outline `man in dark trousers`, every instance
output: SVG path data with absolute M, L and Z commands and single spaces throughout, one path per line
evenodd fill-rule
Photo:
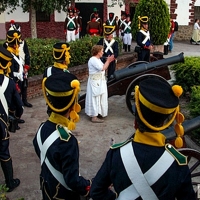
M 22 100 L 24 104 L 24 106 L 28 107 L 32 107 L 32 103 L 31 105 L 27 100 L 27 96 L 28 82 L 28 72 L 30 69 L 30 63 L 31 65 L 30 59 L 30 55 L 28 47 L 26 40 L 21 37 L 21 41 L 19 47 L 19 56 L 22 60 L 23 68 L 23 81 L 21 83 L 21 94 Z M 10 26 L 9 30 L 16 30 L 20 32 L 21 34 L 21 26 L 20 28 L 19 24 L 15 23 L 14 20 L 11 20 L 12 22 Z
M 49 77 L 50 75 L 62 72 L 69 72 L 68 70 L 68 66 L 70 63 L 70 57 L 71 59 L 70 52 L 70 47 L 69 43 L 61 42 L 59 42 L 53 45 L 53 57 L 55 61 L 53 65 L 46 68 L 45 68 L 43 76 L 43 78 L 45 77 Z
M 116 37 L 117 35 L 116 31 L 118 30 L 118 25 L 116 21 L 114 13 L 110 12 L 112 13 L 109 13 L 109 16 L 105 23 L 106 25 L 111 26 L 115 26 L 115 31 L 113 33 L 113 37 Z
M 70 73 L 64 73 L 60 72 L 43 79 L 42 87 L 45 100 L 52 111 L 50 116 L 46 122 L 41 124 L 33 141 L 36 153 L 39 158 L 41 163 L 40 184 L 42 192 L 43 200 L 55 199 L 72 200 L 80 200 L 80 195 L 87 197 L 90 189 L 91 181 L 86 179 L 79 174 L 79 149 L 77 140 L 71 131 L 75 130 L 76 124 L 79 120 L 78 112 L 82 110 L 78 102 L 78 94 L 80 90 L 80 82 L 78 81 L 76 76 Z
M 150 33 L 148 29 L 148 17 L 146 16 L 142 16 L 144 17 L 138 17 L 139 23 L 139 31 L 137 33 L 136 37 L 136 41 L 138 46 L 137 50 L 138 56 L 138 61 L 145 61 L 149 62 L 150 60 L 150 52 L 153 48 L 152 43 L 151 45 Z
M 119 144 L 114 144 L 108 152 L 104 162 L 93 181 L 91 189 L 91 198 L 94 200 L 116 200 L 132 199 L 135 200 L 145 199 L 152 200 L 195 200 L 196 196 L 191 181 L 191 174 L 188 166 L 187 157 L 182 154 L 171 144 L 166 144 L 166 137 L 161 132 L 170 126 L 176 118 L 175 128 L 177 135 L 175 142 L 176 147 L 180 148 L 183 144 L 182 138 L 184 131 L 182 124 L 184 117 L 179 111 L 179 98 L 183 91 L 181 87 L 177 85 L 172 86 L 164 79 L 154 75 L 144 77 L 135 88 L 135 128 L 136 130 L 133 137 Z M 113 185 L 115 192 L 110 189 Z
M 21 37 L 21 32 L 20 32 L 17 30 L 8 30 L 6 37 L 7 49 L 13 56 L 11 68 L 11 72 L 9 74 L 10 77 L 13 78 L 14 82 L 16 83 L 16 87 L 21 97 L 22 86 L 22 83 L 24 79 L 24 70 L 23 61 L 21 57 L 19 55 L 19 51 L 20 43 L 22 42 Z M 16 117 L 15 110 L 16 112 L 16 108 L 14 104 L 11 104 L 9 108 L 9 115 Z M 18 123 L 23 123 L 26 122 L 22 119 L 18 119 Z M 19 129 L 20 129 L 19 125 L 18 128 Z
M 2 169 L 4 174 L 6 186 L 8 188 L 8 192 L 10 192 L 14 189 L 19 186 L 21 180 L 17 179 L 13 179 L 13 170 L 12 159 L 10 155 L 9 148 L 9 138 L 10 136 L 8 130 L 8 110 L 12 103 L 13 104 L 14 104 L 16 108 L 15 116 L 19 119 L 21 116 L 23 112 L 23 103 L 16 89 L 15 82 L 10 78 L 5 75 L 10 71 L 11 62 L 13 58 L 12 54 L 9 53 L 4 47 L 0 46 L 0 101 L 0 133 L 0 160 Z
M 115 59 L 115 60 L 110 63 L 108 69 L 107 73 L 107 77 L 108 81 L 112 79 L 112 74 L 113 76 L 116 67 L 117 59 L 119 52 L 118 47 L 118 43 L 113 37 L 113 33 L 115 30 L 115 26 L 110 26 L 104 25 L 104 38 L 101 38 L 98 42 L 97 44 L 99 45 L 103 45 L 104 49 L 104 53 L 102 59 L 103 62 L 105 63 L 108 56 L 114 55 Z

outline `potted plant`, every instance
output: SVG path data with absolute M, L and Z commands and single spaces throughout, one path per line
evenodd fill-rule
M 132 22 L 132 34 L 134 39 L 135 39 L 137 31 L 138 31 L 138 25 L 139 21 L 138 20 L 138 16 L 148 16 L 149 20 L 149 28 L 151 39 L 153 43 L 154 47 L 154 51 L 164 52 L 164 43 L 167 41 L 168 35 L 170 28 L 170 15 L 167 3 L 163 0 L 140 0 L 137 6 L 136 7 L 135 13 Z

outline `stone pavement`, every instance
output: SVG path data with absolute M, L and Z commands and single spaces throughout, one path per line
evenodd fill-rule
M 87 178 L 93 178 L 104 159 L 110 144 L 111 140 L 118 142 L 124 141 L 127 138 L 134 132 L 133 127 L 133 121 L 134 117 L 129 112 L 126 106 L 124 94 L 123 96 L 114 96 L 109 98 L 109 114 L 104 123 L 102 124 L 92 124 L 89 119 L 85 114 L 83 109 L 80 113 L 80 121 L 77 125 L 77 130 L 73 133 L 76 135 L 79 142 L 80 154 L 80 173 Z M 21 180 L 21 185 L 12 192 L 7 194 L 10 200 L 16 200 L 23 197 L 26 200 L 41 200 L 41 193 L 39 189 L 39 182 L 40 164 L 39 160 L 35 154 L 32 141 L 40 123 L 47 119 L 46 106 L 42 96 L 29 100 L 33 104 L 33 108 L 29 108 L 25 107 L 24 113 L 22 118 L 26 121 L 24 124 L 20 124 L 21 129 L 14 133 L 10 133 L 10 152 L 13 159 L 14 176 Z M 164 56 L 164 58 L 177 55 L 183 51 L 185 56 L 200 56 L 200 46 L 196 45 L 192 45 L 188 42 L 174 42 L 174 48 L 172 53 Z M 81 94 L 86 93 L 86 81 L 81 84 Z M 2 184 L 4 179 L 2 171 L 0 169 L 0 184 Z M 132 44 L 132 49 L 134 49 L 135 43 Z

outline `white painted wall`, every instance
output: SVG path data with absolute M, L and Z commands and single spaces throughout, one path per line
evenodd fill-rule
M 176 12 L 177 16 L 177 20 L 180 26 L 181 25 L 188 25 L 189 21 L 189 15 L 190 15 L 188 6 L 191 2 L 191 0 L 176 0 L 176 2 L 178 5 Z M 6 15 L 1 14 L 0 17 L 0 22 L 8 22 L 12 19 L 16 21 L 17 22 L 25 22 L 29 21 L 29 13 L 23 13 L 22 8 L 18 7 L 14 12 L 8 15 L 7 13 L 9 10 L 8 8 L 4 14 Z M 116 16 L 117 14 L 120 18 L 121 13 L 122 12 L 120 11 L 125 9 L 125 6 L 120 7 L 118 4 L 113 7 L 108 7 L 108 13 L 111 12 L 115 13 Z M 64 12 L 58 13 L 56 10 L 55 13 L 55 21 L 60 22 L 64 21 L 66 16 L 66 13 Z M 103 0 L 80 0 L 76 0 L 76 3 L 90 3 L 94 2 L 99 3 L 103 3 Z M 200 0 L 196 0 L 195 5 L 196 6 L 200 6 Z M 170 0 L 165 0 L 168 5 L 170 5 Z M 111 5 L 111 0 L 107 0 L 109 5 L 110 3 Z
M 196 6 L 200 6 L 200 0 L 196 0 L 195 5 Z
M 11 20 L 13 20 L 17 22 L 28 22 L 29 20 L 29 13 L 24 13 L 21 7 L 19 7 L 14 11 L 12 12 L 14 13 L 7 14 L 7 12 L 11 11 L 8 9 L 4 12 L 6 13 L 5 16 L 5 21 L 8 22 Z
M 177 15 L 177 21 L 179 24 L 180 25 L 188 25 L 189 21 L 190 23 L 189 15 L 190 17 L 189 9 L 189 5 L 191 2 L 191 0 L 176 0 L 176 2 L 178 6 L 175 12 Z

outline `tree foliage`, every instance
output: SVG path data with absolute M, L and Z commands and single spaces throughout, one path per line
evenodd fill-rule
M 25 12 L 30 12 L 30 8 L 32 7 L 33 8 L 37 11 L 37 10 L 42 11 L 49 13 L 53 13 L 56 9 L 59 13 L 61 10 L 66 11 L 67 8 L 69 4 L 73 2 L 73 0 L 19 0 L 2 0 L 0 4 L 0 13 L 3 12 L 7 9 L 10 11 L 8 12 L 13 12 L 17 7 L 18 6 L 22 7 L 24 13 Z
M 140 0 L 138 5 L 136 7 L 135 13 L 132 22 L 132 28 L 133 38 L 135 38 L 138 30 L 138 16 L 148 16 L 149 18 L 149 29 L 152 41 L 153 41 L 154 45 L 158 45 L 163 44 L 166 42 L 168 35 L 170 27 L 170 16 L 168 7 L 165 1 L 163 0 Z

